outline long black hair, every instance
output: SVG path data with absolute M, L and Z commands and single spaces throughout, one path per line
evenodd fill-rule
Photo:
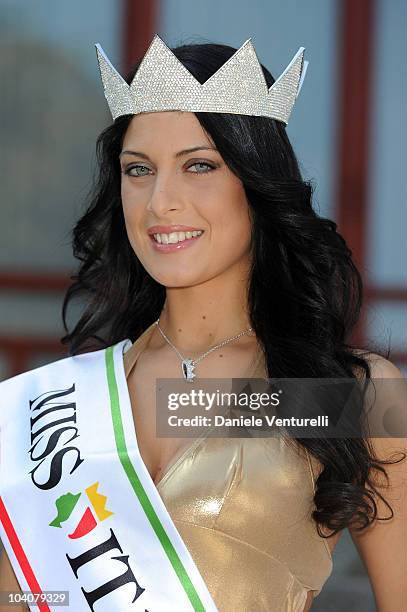
M 243 184 L 249 204 L 252 223 L 252 264 L 249 281 L 248 305 L 251 324 L 264 351 L 269 377 L 286 378 L 355 378 L 355 368 L 364 373 L 365 381 L 372 377 L 369 362 L 350 343 L 350 336 L 359 317 L 362 303 L 362 279 L 352 260 L 352 253 L 332 220 L 319 216 L 312 207 L 313 184 L 302 179 L 297 161 L 283 123 L 265 117 L 212 113 L 195 113 L 202 127 L 211 137 L 224 161 Z M 137 258 L 127 238 L 120 193 L 121 179 L 119 155 L 132 114 L 118 118 L 100 134 L 97 143 L 98 172 L 89 196 L 88 208 L 73 229 L 73 251 L 80 264 L 63 302 L 63 318 L 66 334 L 62 339 L 72 355 L 109 346 L 125 338 L 135 341 L 160 315 L 165 299 L 165 288 L 150 276 Z M 326 536 L 319 527 L 324 524 L 333 534 L 351 525 L 362 530 L 377 518 L 376 494 L 384 501 L 392 514 L 392 509 L 372 483 L 373 471 L 386 472 L 381 464 L 390 462 L 376 458 L 367 437 L 339 439 L 321 438 L 296 438 L 295 443 L 307 448 L 323 467 L 316 481 L 314 518 L 321 536 Z M 231 57 L 237 49 L 221 44 L 189 44 L 173 48 L 173 53 L 202 84 Z M 67 307 L 76 297 L 82 300 L 83 312 L 72 330 L 67 329 Z M 262 65 L 264 75 L 269 87 L 274 83 L 273 75 Z M 125 78 L 130 83 L 138 67 L 139 61 Z

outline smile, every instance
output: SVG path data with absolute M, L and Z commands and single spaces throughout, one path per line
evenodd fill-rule
M 174 232 L 168 234 L 162 233 L 153 234 L 153 237 L 156 242 L 160 244 L 176 244 L 195 237 L 200 236 L 203 232 L 203 230 L 196 230 L 198 231 Z
M 195 231 L 173 232 L 168 234 L 162 233 L 150 235 L 152 246 L 157 252 L 166 253 L 174 252 L 192 247 L 199 241 L 204 231 L 202 230 L 193 230 Z

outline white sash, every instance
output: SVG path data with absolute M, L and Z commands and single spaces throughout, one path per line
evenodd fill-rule
M 35 592 L 69 590 L 69 610 L 102 612 L 138 610 L 142 612 L 185 611 L 217 611 L 216 606 L 196 566 L 166 508 L 139 453 L 122 355 L 131 345 L 131 340 L 124 340 L 109 348 L 59 360 L 11 378 L 0 384 L 1 471 L 0 476 L 0 535 L 22 589 Z M 38 607 L 31 605 L 32 610 L 65 610 L 51 602 Z

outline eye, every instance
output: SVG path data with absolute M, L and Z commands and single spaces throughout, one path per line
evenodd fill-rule
M 195 162 L 189 166 L 187 168 L 191 168 L 195 166 L 200 168 L 192 173 L 203 174 L 207 173 L 216 168 L 217 167 L 213 165 L 203 161 L 201 162 Z
M 133 165 L 126 168 L 123 173 L 130 176 L 135 176 L 139 177 L 143 176 L 147 176 L 150 170 L 149 168 L 140 164 L 136 164 L 138 165 Z M 135 174 L 131 174 L 132 169 L 133 170 L 137 170 Z

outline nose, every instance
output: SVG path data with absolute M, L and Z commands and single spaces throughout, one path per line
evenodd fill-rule
M 161 171 L 156 176 L 156 180 L 154 181 L 150 199 L 146 209 L 154 214 L 158 218 L 163 217 L 167 211 L 177 210 L 182 208 L 180 187 L 173 172 L 168 171 L 168 172 Z

